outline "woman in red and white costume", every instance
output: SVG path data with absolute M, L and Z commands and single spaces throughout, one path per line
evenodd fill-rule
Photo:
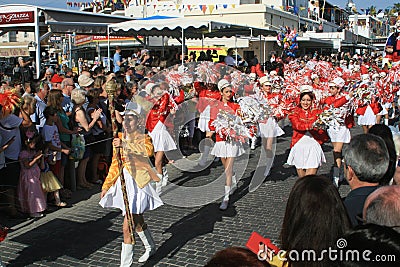
M 146 99 L 153 103 L 153 105 L 147 116 L 146 127 L 153 143 L 155 156 L 155 166 L 157 173 L 157 175 L 160 181 L 156 183 L 156 189 L 157 193 L 161 193 L 161 189 L 163 180 L 163 169 L 164 161 L 163 163 L 164 152 L 177 149 L 176 145 L 173 139 L 167 129 L 165 122 L 169 114 L 174 114 L 176 110 L 177 106 L 169 93 L 161 88 L 159 84 L 150 84 L 152 83 L 146 85 L 146 90 L 149 94 Z
M 259 122 L 259 126 L 260 134 L 262 139 L 262 143 L 267 155 L 267 158 L 273 158 L 273 142 L 275 137 L 283 135 L 284 131 L 280 128 L 277 122 L 277 119 L 283 119 L 280 117 L 270 116 L 267 121 Z M 272 91 L 272 84 L 267 76 L 259 78 L 260 88 L 260 97 L 262 97 L 262 103 L 266 103 L 269 107 L 273 108 L 272 99 L 276 100 L 276 98 L 281 99 L 280 94 Z M 266 170 L 264 174 L 266 176 L 268 176 L 270 171 L 270 165 Z
M 227 136 L 220 136 L 220 134 L 216 134 L 216 142 L 211 152 L 211 154 L 217 157 L 220 157 L 224 167 L 225 171 L 226 180 L 225 185 L 225 192 L 223 200 L 220 206 L 220 210 L 226 210 L 228 206 L 229 199 L 229 195 L 233 192 L 236 186 L 236 179 L 233 174 L 233 166 L 235 158 L 241 156 L 245 151 L 240 142 L 231 140 L 229 140 Z M 215 131 L 215 127 L 211 124 L 221 110 L 238 115 L 240 112 L 240 107 L 237 103 L 231 102 L 233 94 L 231 84 L 225 79 L 223 79 L 218 82 L 218 88 L 220 92 L 221 96 L 221 101 L 216 102 L 211 107 L 211 118 L 209 126 L 212 131 Z
M 219 91 L 215 89 L 215 84 L 203 84 L 199 82 L 195 82 L 194 87 L 198 95 L 199 101 L 198 99 L 197 109 L 200 113 L 198 124 L 198 127 L 201 131 L 206 133 L 206 138 L 204 142 L 204 147 L 199 163 L 200 166 L 205 166 L 213 143 L 212 139 L 213 131 L 211 131 L 209 127 L 211 105 L 216 101 L 220 101 L 221 95 Z
M 300 91 L 300 103 L 289 115 L 289 119 L 292 124 L 293 133 L 291 145 L 291 150 L 288 157 L 287 164 L 296 166 L 298 177 L 300 178 L 309 175 L 316 174 L 318 169 L 324 161 L 326 162 L 324 154 L 322 149 L 321 144 L 328 140 L 328 137 L 325 132 L 326 131 L 314 129 L 313 125 L 322 111 L 317 109 L 312 108 L 314 97 L 312 86 L 308 85 L 302 85 Z
M 367 105 L 359 106 L 356 110 L 357 115 L 358 113 L 358 125 L 362 125 L 363 131 L 366 134 L 371 127 L 376 124 L 376 115 L 381 111 L 381 107 L 377 99 L 372 99 L 371 103 Z M 369 75 L 367 74 L 363 74 L 362 77 L 362 81 L 360 85 L 360 87 L 369 87 L 370 85 Z
M 354 119 L 352 115 L 349 115 L 344 118 L 343 117 L 344 125 L 334 126 L 329 126 L 327 130 L 328 136 L 330 137 L 333 147 L 334 164 L 333 175 L 333 181 L 337 188 L 339 185 L 340 175 L 340 171 L 342 159 L 342 149 L 344 143 L 349 143 L 351 139 L 350 130 L 348 129 L 354 127 Z M 329 88 L 330 96 L 322 100 L 321 103 L 326 110 L 331 107 L 336 108 L 340 108 L 347 104 L 352 97 L 354 93 L 345 94 L 341 92 L 342 87 L 344 86 L 345 82 L 342 78 L 338 77 L 332 80 L 329 84 Z

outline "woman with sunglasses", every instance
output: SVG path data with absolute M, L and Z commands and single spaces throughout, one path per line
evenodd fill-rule
M 233 173 L 233 166 L 235 158 L 241 156 L 245 152 L 240 142 L 229 139 L 229 136 L 225 135 L 216 134 L 216 142 L 211 152 L 215 157 L 220 157 L 224 167 L 226 180 L 225 185 L 224 197 L 220 207 L 221 210 L 226 210 L 229 202 L 229 196 L 234 190 L 237 184 L 235 175 Z M 210 131 L 215 131 L 215 127 L 212 123 L 220 112 L 223 111 L 238 115 L 240 111 L 237 103 L 232 102 L 232 98 L 233 94 L 232 89 L 232 85 L 225 79 L 223 79 L 218 82 L 218 86 L 221 96 L 221 101 L 213 103 L 210 113 L 211 117 L 209 124 Z
M 313 125 L 321 111 L 313 108 L 314 96 L 312 86 L 308 85 L 302 85 L 300 89 L 300 94 L 299 103 L 288 116 L 292 124 L 293 133 L 291 145 L 291 150 L 288 157 L 287 164 L 296 166 L 298 177 L 301 178 L 307 175 L 315 175 L 323 162 L 326 162 L 324 154 L 322 149 L 321 144 L 327 141 L 328 137 L 324 131 L 315 129 Z
M 349 143 L 351 139 L 350 130 L 348 129 L 354 127 L 354 119 L 352 115 L 349 115 L 343 118 L 343 125 L 335 126 L 328 126 L 327 132 L 331 140 L 333 147 L 334 164 L 333 175 L 333 181 L 337 188 L 339 186 L 340 178 L 344 178 L 340 171 L 342 159 L 342 149 L 344 143 Z M 354 93 L 345 94 L 341 91 L 344 84 L 345 83 L 343 79 L 337 76 L 333 81 L 329 83 L 329 88 L 330 96 L 322 100 L 321 103 L 323 105 L 327 108 L 333 107 L 334 109 L 338 109 L 345 106 L 351 99 Z

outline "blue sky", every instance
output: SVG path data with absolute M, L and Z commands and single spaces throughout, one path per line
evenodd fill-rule
M 18 3 L 51 7 L 60 8 L 67 8 L 66 2 L 90 2 L 90 0 L 35 0 L 0 0 L 0 5 L 7 4 L 11 4 L 13 3 L 20 4 Z M 365 8 L 369 7 L 373 5 L 380 9 L 384 9 L 389 6 L 391 6 L 395 3 L 400 3 L 400 0 L 397 1 L 393 0 L 352 0 L 356 5 L 358 9 L 361 8 Z M 339 6 L 344 8 L 347 4 L 347 0 L 328 0 L 331 4 L 335 4 Z

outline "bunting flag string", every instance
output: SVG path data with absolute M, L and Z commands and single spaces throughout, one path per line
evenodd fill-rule
M 119 5 L 127 6 L 127 0 L 106 0 L 102 1 L 90 2 L 70 1 L 66 2 L 66 5 L 69 7 L 109 7 L 113 6 L 117 7 Z

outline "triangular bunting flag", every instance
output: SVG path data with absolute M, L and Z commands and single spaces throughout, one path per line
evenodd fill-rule
M 207 7 L 208 6 L 204 5 L 202 7 L 203 14 L 205 14 L 207 9 Z
M 180 5 L 178 4 L 176 4 L 176 9 L 179 10 Z
M 190 12 L 191 10 L 191 5 L 187 5 L 187 8 Z
M 225 9 L 229 6 L 226 4 L 224 4 L 223 7 Z
M 232 4 L 232 8 L 235 8 L 236 5 L 234 4 Z
M 215 7 L 215 5 L 208 5 L 210 15 L 211 14 L 212 14 L 213 11 Z

